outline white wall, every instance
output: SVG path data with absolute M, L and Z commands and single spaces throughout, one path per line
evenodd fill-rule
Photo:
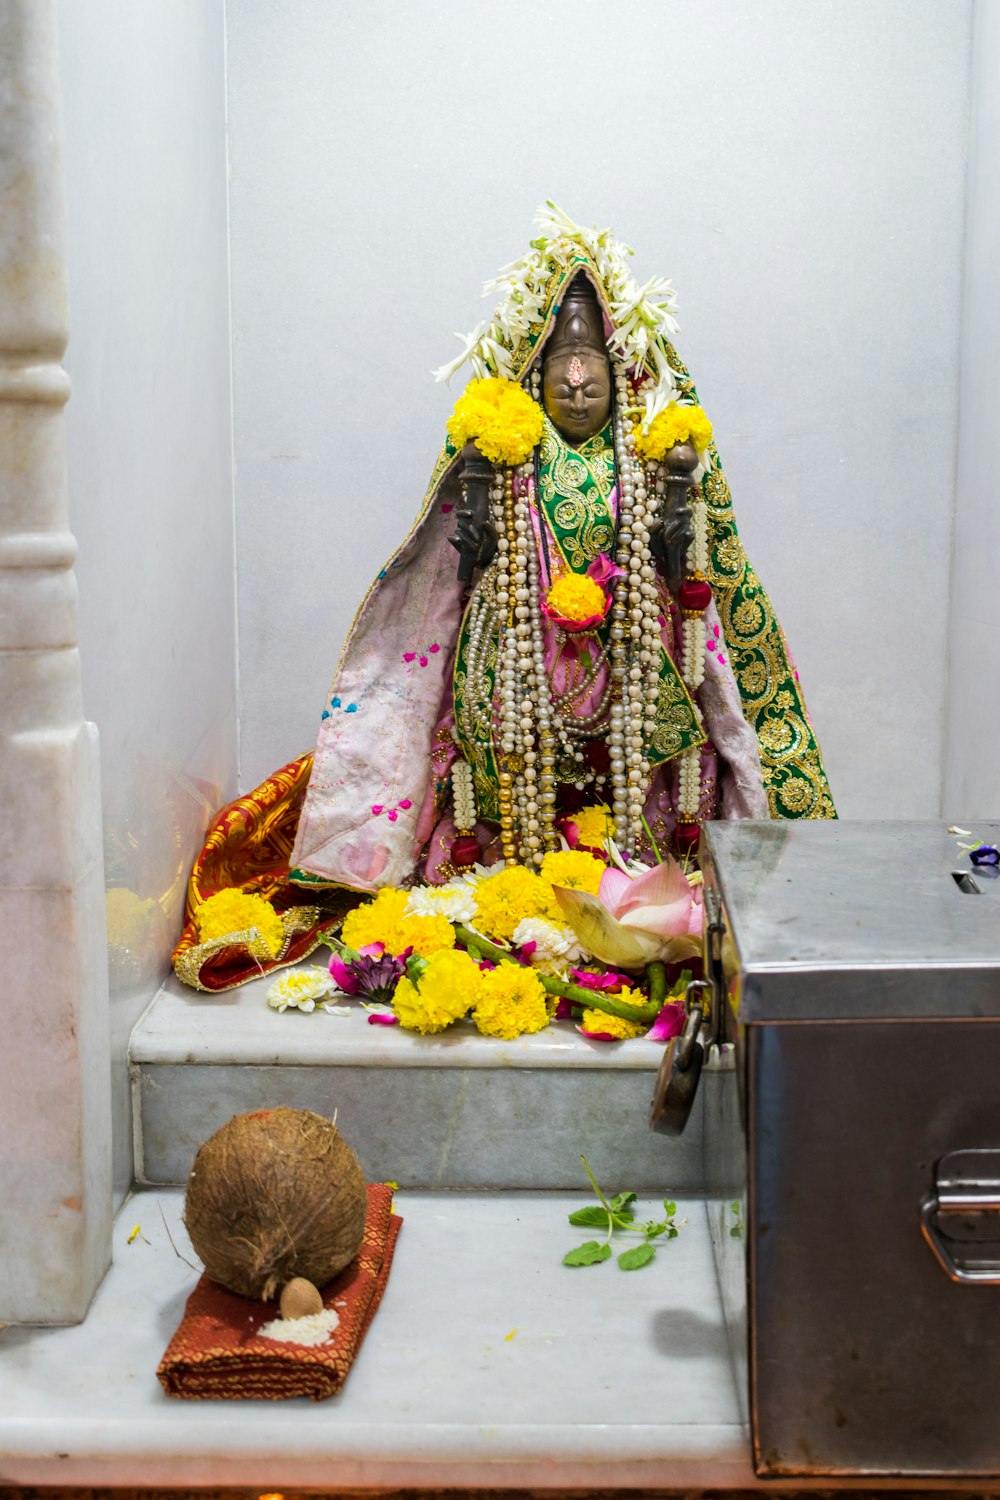
M 996 281 L 1000 264 L 1000 6 L 993 0 L 980 0 L 976 7 L 966 255 L 952 608 L 949 738 L 943 809 L 947 817 L 971 822 L 1000 815 L 1000 636 L 995 622 L 1000 584 L 1000 290 Z
M 537 0 L 439 0 L 414 6 L 361 0 L 235 0 L 229 7 L 229 83 L 243 785 L 250 786 L 311 743 L 340 645 L 367 584 L 406 529 L 424 488 L 453 398 L 427 376 L 485 311 L 478 284 L 527 246 L 535 204 L 551 195 L 577 218 L 610 223 L 637 249 L 636 274 L 670 273 L 681 295 L 682 350 L 714 422 L 747 547 L 793 642 L 842 815 L 934 816 L 941 791 L 971 6 L 967 0 L 723 0 L 697 7 L 673 0 L 538 5 Z
M 132 1026 L 162 980 L 180 925 L 186 879 L 210 812 L 234 793 L 236 779 L 235 656 L 223 0 L 60 0 L 59 12 L 67 174 L 71 336 L 67 364 L 74 391 L 67 411 L 71 521 L 79 542 L 80 631 L 85 711 L 100 730 L 109 906 L 116 1185 L 120 1194 L 132 1176 L 125 1050 Z

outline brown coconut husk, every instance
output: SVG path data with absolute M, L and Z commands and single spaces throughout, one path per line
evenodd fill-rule
M 234 1117 L 198 1149 L 187 1185 L 183 1222 L 210 1278 L 239 1295 L 269 1301 L 295 1276 L 321 1287 L 351 1262 L 361 1245 L 367 1207 L 366 1184 L 358 1159 L 332 1122 L 310 1111 L 279 1108 Z

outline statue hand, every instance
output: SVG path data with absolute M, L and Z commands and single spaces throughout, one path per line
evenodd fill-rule
M 694 536 L 694 524 L 690 507 L 686 504 L 672 511 L 665 517 L 661 516 L 649 524 L 649 545 L 654 557 L 671 587 L 678 585 L 685 573 L 687 556 Z
M 492 562 L 497 552 L 497 532 L 491 521 L 478 519 L 469 508 L 460 508 L 456 513 L 457 524 L 455 534 L 449 538 L 449 542 L 461 553 L 471 555 L 476 567 L 483 568 Z

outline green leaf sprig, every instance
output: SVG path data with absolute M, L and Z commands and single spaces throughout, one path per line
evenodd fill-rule
M 588 1205 L 569 1214 L 569 1223 L 576 1226 L 597 1228 L 605 1231 L 604 1240 L 592 1239 L 570 1250 L 563 1258 L 562 1264 L 573 1267 L 592 1265 L 612 1258 L 612 1238 L 617 1231 L 641 1235 L 640 1243 L 619 1253 L 617 1257 L 619 1267 L 626 1271 L 638 1269 L 653 1261 L 656 1251 L 653 1241 L 663 1236 L 668 1240 L 678 1237 L 679 1229 L 676 1219 L 676 1202 L 664 1199 L 665 1220 L 636 1223 L 633 1205 L 637 1197 L 635 1192 L 623 1192 L 607 1199 L 598 1184 L 586 1158 L 581 1155 L 581 1160 L 598 1200 L 598 1204 Z

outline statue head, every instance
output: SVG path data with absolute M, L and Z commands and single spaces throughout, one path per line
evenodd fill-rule
M 599 432 L 607 422 L 611 406 L 611 371 L 604 335 L 603 317 L 595 289 L 587 276 L 581 271 L 566 289 L 544 352 L 542 393 L 545 410 L 554 424 L 569 442 L 577 444 Z

